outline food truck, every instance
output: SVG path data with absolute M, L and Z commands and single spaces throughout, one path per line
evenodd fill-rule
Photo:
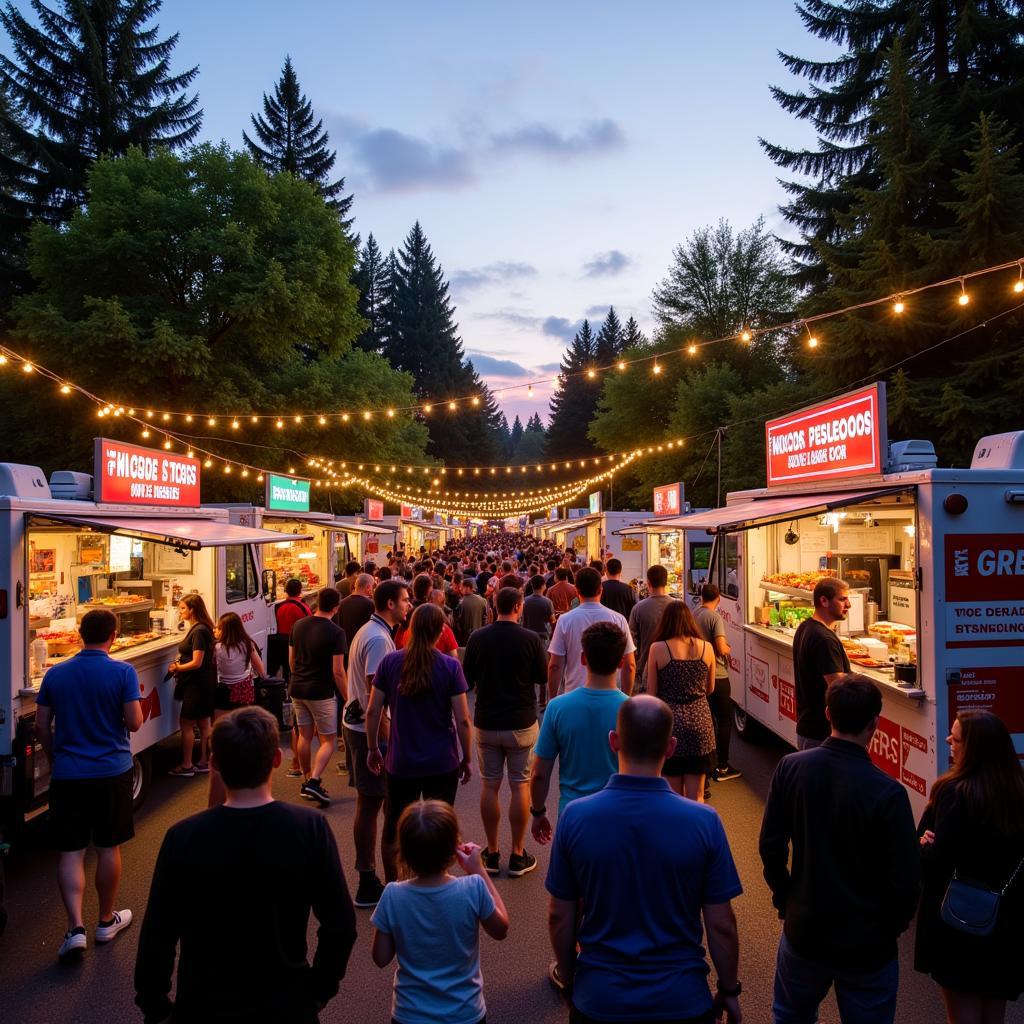
M 395 533 L 396 543 L 403 545 L 407 557 L 417 558 L 422 546 L 429 554 L 446 543 L 447 531 L 443 524 L 436 522 L 434 517 L 427 517 L 422 507 L 402 505 L 398 515 L 386 515 L 381 517 L 380 524 L 391 529 Z
M 923 810 L 932 781 L 951 763 L 945 739 L 957 711 L 967 708 L 990 709 L 1006 722 L 1019 754 L 1024 755 L 1024 542 L 1024 431 L 981 438 L 968 469 L 938 469 L 930 441 L 887 442 L 884 384 L 877 384 L 767 422 L 767 487 L 728 495 L 725 507 L 692 515 L 687 529 L 704 529 L 715 536 L 709 574 L 723 592 L 720 608 L 730 645 L 729 670 L 738 732 L 749 736 L 759 725 L 795 744 L 797 719 L 792 647 L 796 626 L 813 613 L 811 594 L 819 578 L 842 577 L 850 586 L 851 610 L 837 629 L 854 670 L 874 678 L 883 692 L 883 712 L 869 751 L 874 764 L 906 787 L 916 814 Z
M 253 638 L 264 648 L 271 615 L 268 607 L 270 574 L 262 570 L 262 552 L 283 535 L 231 522 L 226 510 L 200 507 L 200 462 L 194 458 L 105 439 L 96 439 L 94 475 L 56 471 L 48 481 L 40 468 L 0 463 L 0 661 L 6 668 L 0 694 L 0 831 L 46 809 L 50 765 L 33 736 L 36 697 L 45 671 L 79 651 L 78 622 L 89 609 L 102 608 L 114 612 L 119 626 L 111 657 L 131 663 L 139 675 L 144 725 L 132 737 L 135 799 L 141 802 L 150 778 L 149 747 L 177 731 L 179 704 L 173 700 L 174 682 L 165 675 L 184 633 L 177 609 L 181 596 L 194 593 L 202 596 L 213 619 L 231 610 L 239 614 Z M 307 539 L 298 535 L 287 538 L 295 543 Z
M 634 581 L 642 575 L 642 546 L 633 536 L 622 536 L 625 528 L 649 517 L 651 513 L 647 511 L 603 511 L 601 491 L 590 494 L 587 509 L 569 509 L 567 519 L 538 524 L 542 533 L 554 543 L 568 551 L 575 551 L 578 559 L 585 561 L 618 557 L 623 565 L 622 576 L 624 580 Z

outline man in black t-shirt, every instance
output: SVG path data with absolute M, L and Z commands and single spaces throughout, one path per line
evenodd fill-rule
M 354 578 L 349 594 L 342 599 L 338 610 L 337 621 L 345 633 L 347 645 L 350 648 L 356 632 L 372 617 L 374 607 L 372 596 L 374 580 L 370 574 L 361 573 Z M 341 589 L 339 584 L 339 594 Z
M 356 938 L 355 915 L 331 828 L 325 818 L 308 810 L 272 799 L 271 772 L 281 763 L 280 738 L 274 717 L 258 707 L 245 707 L 218 719 L 212 733 L 212 760 L 227 790 L 225 803 L 173 825 L 164 838 L 154 871 L 135 967 L 136 1002 L 148 1024 L 166 1020 L 220 1022 L 273 1020 L 315 1024 L 320 1010 L 336 995 Z M 310 966 L 307 956 L 307 933 L 311 909 L 318 919 L 317 946 Z M 179 950 L 177 985 L 173 1004 L 170 997 L 176 946 Z
M 529 760 L 537 735 L 536 687 L 547 682 L 547 658 L 539 635 L 517 624 L 523 609 L 523 592 L 514 586 L 500 589 L 496 596 L 497 621 L 471 633 L 462 664 L 468 684 L 477 689 L 474 718 L 482 782 L 480 809 L 488 845 L 481 858 L 488 873 L 496 876 L 500 870 L 498 835 L 500 820 L 499 790 L 507 768 L 510 791 L 508 815 L 512 838 L 512 851 L 508 864 L 508 875 L 517 878 L 535 869 L 537 860 L 523 849 L 529 815 Z
M 819 579 L 813 591 L 814 615 L 800 624 L 794 637 L 793 650 L 797 716 L 797 748 L 801 750 L 819 746 L 831 733 L 825 713 L 827 686 L 840 675 L 850 671 L 850 662 L 833 626 L 846 619 L 850 606 L 847 582 L 833 578 Z
M 348 647 L 344 630 L 333 621 L 340 599 L 337 589 L 327 587 L 319 593 L 317 613 L 295 622 L 289 637 L 290 691 L 295 707 L 295 716 L 299 731 L 297 755 L 305 779 L 300 790 L 301 795 L 326 807 L 331 801 L 320 780 L 336 749 L 338 726 L 338 706 L 336 693 L 341 696 L 343 706 L 347 698 L 347 680 L 344 660 Z M 319 737 L 320 745 L 312 761 L 312 746 L 314 728 Z
M 628 620 L 630 614 L 638 599 L 636 591 L 628 584 L 622 582 L 620 578 L 623 568 L 620 559 L 612 557 L 608 561 L 606 567 L 606 577 L 602 584 L 601 604 L 621 614 Z

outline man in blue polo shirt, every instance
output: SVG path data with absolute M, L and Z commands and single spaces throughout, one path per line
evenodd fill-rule
M 35 727 L 39 742 L 53 763 L 49 798 L 51 827 L 60 856 L 58 882 L 68 916 L 68 930 L 57 953 L 61 961 L 79 957 L 88 946 L 82 908 L 85 885 L 85 853 L 91 842 L 97 849 L 96 886 L 99 899 L 99 924 L 94 935 L 97 943 L 107 943 L 132 922 L 131 911 L 113 909 L 121 874 L 120 844 L 134 837 L 132 814 L 132 758 L 128 733 L 138 731 L 143 723 L 138 676 L 132 666 L 110 658 L 109 651 L 117 630 L 117 618 L 107 610 L 87 611 L 78 628 L 84 648 L 73 658 L 46 671 L 38 694 Z
M 713 808 L 677 796 L 660 775 L 665 758 L 673 753 L 672 715 L 663 701 L 641 694 L 623 703 L 609 741 L 618 758 L 618 770 L 601 792 L 573 801 L 558 820 L 546 884 L 550 896 L 549 925 L 555 957 L 551 978 L 571 996 L 571 1024 L 626 1022 L 633 1024 L 710 1024 L 724 1015 L 729 1022 L 739 1021 L 738 936 L 731 902 L 742 890 L 721 821 Z M 702 938 L 704 928 L 717 976 L 717 995 L 712 999 Z

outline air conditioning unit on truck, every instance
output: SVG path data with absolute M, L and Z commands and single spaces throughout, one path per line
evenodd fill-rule
M 309 540 L 303 533 L 284 534 L 231 522 L 228 510 L 200 507 L 201 463 L 191 457 L 97 438 L 94 475 L 54 473 L 49 482 L 38 467 L 0 463 L 0 709 L 0 840 L 22 822 L 46 810 L 50 768 L 34 736 L 35 700 L 46 668 L 75 655 L 78 649 L 77 624 L 88 609 L 105 607 L 118 617 L 118 634 L 111 656 L 132 663 L 139 676 L 144 725 L 132 738 L 136 802 L 142 802 L 150 778 L 149 748 L 178 730 L 179 704 L 173 700 L 173 681 L 164 678 L 182 637 L 176 608 L 183 594 L 200 593 L 214 619 L 227 612 L 237 612 L 262 649 L 272 625 L 273 579 L 262 571 L 264 545 Z

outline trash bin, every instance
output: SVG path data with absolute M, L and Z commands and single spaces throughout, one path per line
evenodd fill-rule
M 255 699 L 255 704 L 271 713 L 277 721 L 280 729 L 284 730 L 291 726 L 286 726 L 284 719 L 284 705 L 286 697 L 286 683 L 281 677 L 259 677 L 254 681 Z

